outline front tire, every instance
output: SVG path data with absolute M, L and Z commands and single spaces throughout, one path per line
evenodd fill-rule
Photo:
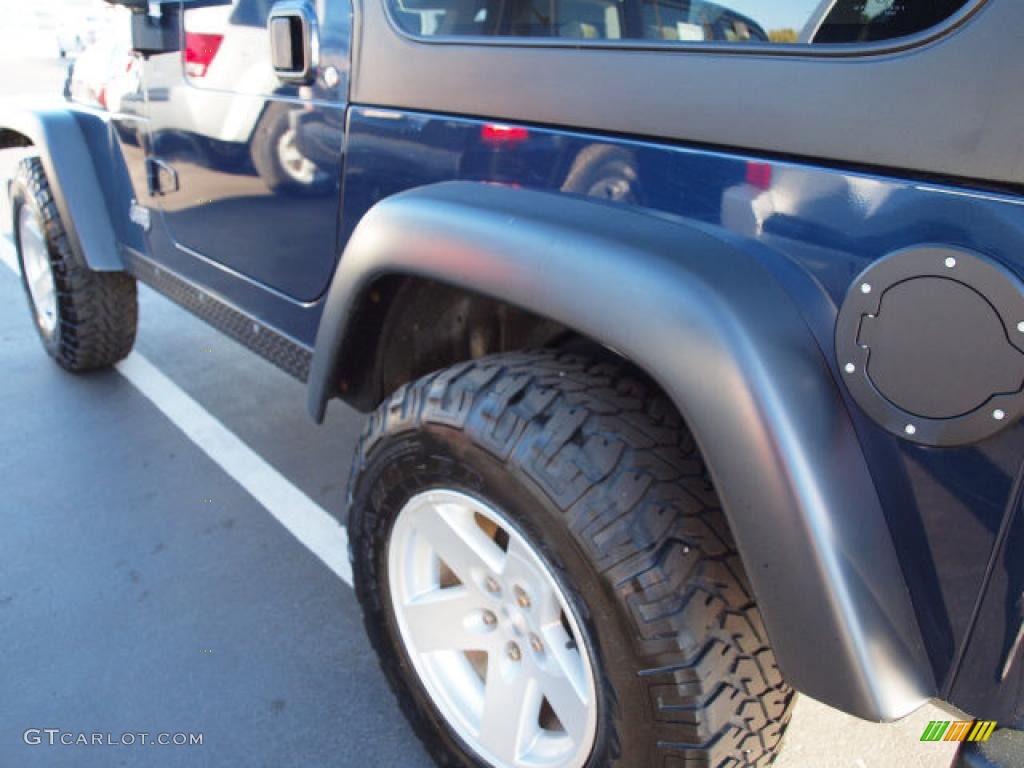
M 22 282 L 39 336 L 47 353 L 61 366 L 72 372 L 83 372 L 110 366 L 127 356 L 134 345 L 138 314 L 136 282 L 130 275 L 116 272 L 95 272 L 79 261 L 72 251 L 40 159 L 34 157 L 21 160 L 11 185 L 11 197 L 15 226 L 15 240 Z
M 742 566 L 699 454 L 671 404 L 630 368 L 552 352 L 499 355 L 455 366 L 403 387 L 371 417 L 353 467 L 349 528 L 357 591 L 368 632 L 403 711 L 439 765 L 452 767 L 545 765 L 557 768 L 768 765 L 777 753 L 795 698 L 780 676 Z M 575 726 L 580 743 L 559 752 L 557 736 L 570 733 L 562 721 L 578 714 L 548 699 L 545 676 L 508 710 L 514 733 L 501 735 L 507 748 L 498 758 L 483 727 L 486 710 L 474 711 L 474 702 L 487 702 L 495 665 L 509 681 L 533 655 L 535 631 L 543 654 L 553 647 L 531 618 L 532 597 L 523 609 L 518 590 L 527 583 L 513 573 L 523 542 L 550 576 L 548 592 L 564 602 L 561 619 L 546 626 L 564 641 L 557 651 L 573 650 L 592 670 L 592 728 Z M 409 638 L 408 605 L 441 598 L 427 648 Z M 423 655 L 451 662 L 440 677 L 431 674 Z

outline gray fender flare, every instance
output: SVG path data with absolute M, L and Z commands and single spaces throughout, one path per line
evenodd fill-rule
M 74 254 L 92 269 L 98 271 L 124 271 L 124 265 L 121 258 L 116 231 L 109 207 L 119 191 L 115 180 L 118 167 L 114 160 L 109 123 L 106 114 L 63 104 L 53 107 L 29 107 L 15 104 L 0 106 L 0 140 L 7 131 L 26 137 L 39 155 Z M 127 218 L 128 209 L 126 203 L 123 215 Z
M 364 216 L 347 246 L 328 295 L 317 338 L 309 386 L 309 409 L 320 420 L 328 398 L 337 391 L 336 371 L 351 322 L 365 294 L 379 277 L 396 274 L 421 276 L 494 297 L 555 320 L 622 353 L 653 377 L 674 401 L 693 432 L 707 462 L 754 589 L 782 672 L 794 688 L 866 720 L 887 721 L 907 715 L 936 692 L 906 585 L 873 481 L 834 378 L 800 311 L 770 270 L 737 238 L 677 218 L 561 195 L 454 181 L 405 192 L 378 203 Z

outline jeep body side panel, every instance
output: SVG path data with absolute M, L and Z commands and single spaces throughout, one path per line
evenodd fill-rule
M 944 37 L 920 47 L 873 56 L 819 57 L 812 48 L 803 57 L 735 48 L 724 54 L 703 50 L 641 51 L 568 41 L 488 40 L 463 38 L 448 42 L 419 42 L 403 36 L 388 19 L 384 0 L 363 0 L 355 53 L 352 102 L 586 129 L 823 159 L 831 163 L 895 168 L 1014 184 L 1024 183 L 1024 158 L 1019 139 L 1024 126 L 1024 114 L 1012 94 L 1024 78 L 1024 60 L 1019 54 L 1019 30 L 1024 27 L 1024 5 L 1013 0 L 990 0 Z M 467 72 L 477 86 L 468 87 Z
M 1024 238 L 1024 209 L 1019 198 L 874 174 L 852 172 L 746 154 L 715 152 L 691 147 L 517 124 L 515 132 L 497 130 L 486 120 L 372 107 L 350 109 L 346 162 L 343 240 L 374 202 L 410 188 L 455 179 L 494 182 L 579 195 L 609 197 L 625 208 L 651 208 L 714 227 L 721 235 L 767 246 L 749 252 L 771 270 L 798 306 L 825 359 L 833 362 L 836 310 L 857 274 L 889 252 L 927 242 L 945 243 L 986 255 L 1022 275 L 1019 244 Z M 1024 425 L 1018 423 L 979 444 L 935 450 L 897 438 L 878 427 L 850 399 L 840 384 L 882 504 L 921 629 L 940 697 L 949 699 L 952 674 L 967 638 L 998 531 L 1014 499 L 1013 485 L 1021 466 Z M 370 407 L 385 391 L 366 391 L 347 373 L 349 387 L 342 396 L 359 407 Z M 355 331 L 363 343 L 387 345 L 376 327 L 361 317 Z M 966 684 L 984 702 L 993 682 L 973 676 Z M 373 363 L 348 354 L 342 364 L 372 370 Z M 991 708 L 971 713 L 991 719 L 1008 719 Z M 629 307 L 630 312 L 646 313 L 648 300 Z M 562 291 L 570 295 L 578 289 L 576 279 Z M 607 311 L 594 304 L 594 314 Z M 805 623 L 818 620 L 808 613 Z
M 375 280 L 390 273 L 414 274 L 494 296 L 579 330 L 627 355 L 665 388 L 691 426 L 710 467 L 761 605 L 780 667 L 795 687 L 866 718 L 888 720 L 908 713 L 936 691 L 893 545 L 853 428 L 826 363 L 799 311 L 768 269 L 737 241 L 691 223 L 581 199 L 479 184 L 451 183 L 416 190 L 384 200 L 362 219 L 345 252 L 322 320 L 311 376 L 310 408 L 318 416 L 331 390 L 352 312 Z
M 197 4 L 178 1 L 165 10 L 164 24 L 181 26 L 185 45 L 214 39 L 206 64 L 184 61 L 180 50 L 149 56 L 142 66 L 148 134 L 145 157 L 161 170 L 161 191 L 149 203 L 176 253 L 167 257 L 187 264 L 188 275 L 196 277 L 209 266 L 228 272 L 235 282 L 246 281 L 268 293 L 267 304 L 288 301 L 297 306 L 313 304 L 326 290 L 340 253 L 337 241 L 352 11 L 348 0 L 329 0 L 306 4 L 315 23 L 318 75 L 301 84 L 280 79 L 272 67 L 271 37 L 267 28 L 272 2 Z M 296 335 L 296 323 L 290 323 L 289 333 Z
M 74 253 L 92 269 L 99 271 L 124 271 L 118 244 L 130 235 L 126 227 L 130 198 L 123 163 L 111 139 L 108 116 L 102 112 L 60 104 L 39 107 L 14 105 L 0 109 L 0 127 L 26 137 L 40 157 Z

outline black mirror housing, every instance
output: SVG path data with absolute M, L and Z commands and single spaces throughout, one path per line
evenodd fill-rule
M 131 11 L 131 31 L 132 49 L 145 56 L 176 51 L 181 49 L 181 35 L 178 28 L 175 4 L 163 2 L 152 4 L 147 0 L 104 0 L 109 5 L 126 8 Z M 155 5 L 158 10 L 150 14 L 150 5 Z
M 148 0 L 104 0 L 109 4 L 128 8 L 134 12 L 142 13 L 147 11 L 148 7 Z
M 172 6 L 165 6 L 159 16 L 152 16 L 145 12 L 133 12 L 131 16 L 131 31 L 132 49 L 145 57 L 157 54 L 174 52 L 183 49 L 178 15 Z M 127 6 L 129 2 L 121 3 Z M 141 0 L 143 7 L 145 2 Z

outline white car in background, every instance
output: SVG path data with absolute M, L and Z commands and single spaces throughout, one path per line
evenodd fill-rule
M 184 49 L 182 57 L 152 57 L 147 64 L 148 80 L 158 85 L 154 94 L 151 89 L 149 111 L 159 125 L 172 129 L 179 128 L 215 141 L 233 144 L 247 144 L 264 110 L 265 94 L 273 91 L 278 82 L 269 59 L 268 46 L 264 44 L 270 0 L 243 0 L 234 6 L 215 6 L 189 10 L 184 19 Z M 224 92 L 236 93 L 236 98 L 224 98 Z M 158 86 L 167 83 L 166 90 Z
M 166 132 L 178 131 L 195 139 L 210 166 L 228 170 L 250 163 L 271 190 L 287 189 L 294 193 L 318 194 L 334 187 L 331 178 L 299 150 L 293 113 L 300 110 L 293 104 L 269 98 L 281 85 L 270 60 L 267 25 L 272 0 L 240 0 L 232 6 L 186 8 L 183 24 L 183 51 L 181 56 L 153 56 L 146 62 L 147 80 L 155 85 L 147 90 L 147 109 L 152 122 Z
M 68 98 L 75 102 L 101 108 L 113 112 L 121 112 L 124 95 L 139 93 L 139 63 L 132 51 L 130 42 L 122 36 L 104 35 L 95 43 L 87 47 L 70 65 L 65 93 Z

